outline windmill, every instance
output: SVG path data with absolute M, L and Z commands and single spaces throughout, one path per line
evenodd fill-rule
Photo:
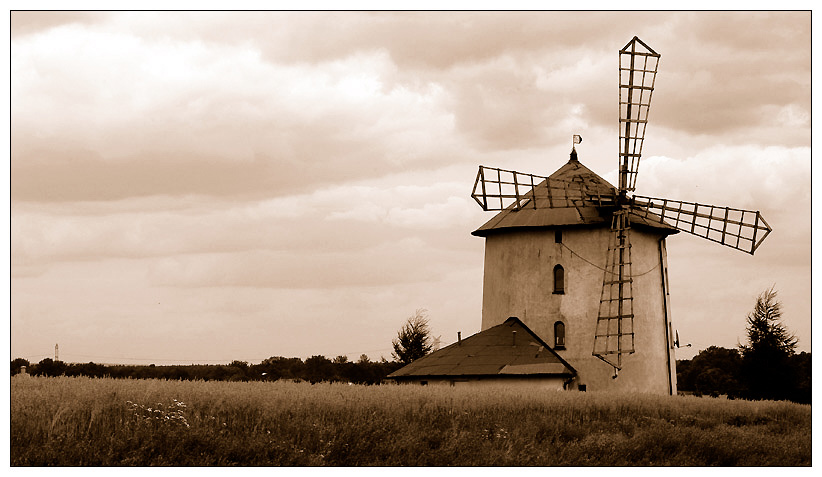
M 631 223 L 653 224 L 686 232 L 732 248 L 753 254 L 771 230 L 759 212 L 669 199 L 630 195 L 635 189 L 647 121 L 660 55 L 635 36 L 619 53 L 619 184 L 616 188 L 602 181 L 587 181 L 543 176 L 480 166 L 471 195 L 484 211 L 509 211 L 574 208 L 581 212 L 595 208 L 597 215 L 610 216 L 610 235 L 594 335 L 592 355 L 613 367 L 614 378 L 623 366 L 623 357 L 636 351 L 634 324 L 634 297 L 631 251 Z M 573 145 L 581 143 L 581 137 L 573 136 L 571 160 L 576 160 L 576 151 Z

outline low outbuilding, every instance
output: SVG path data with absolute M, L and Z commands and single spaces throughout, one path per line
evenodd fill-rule
M 545 342 L 516 317 L 510 317 L 503 323 L 492 327 L 436 351 L 411 363 L 389 375 L 388 378 L 400 383 L 466 385 L 481 383 L 501 383 L 512 385 L 533 386 L 555 390 L 569 389 L 577 373 L 575 369 L 563 359 Z

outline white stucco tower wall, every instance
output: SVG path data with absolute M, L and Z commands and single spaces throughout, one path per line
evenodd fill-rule
M 608 227 L 586 227 L 566 228 L 559 227 L 551 229 L 532 229 L 501 231 L 486 237 L 482 318 L 482 330 L 503 322 L 510 316 L 517 316 L 547 343 L 554 344 L 555 323 L 560 320 L 565 326 L 565 348 L 555 350 L 578 371 L 576 386 L 583 384 L 588 391 L 629 391 L 669 394 L 676 394 L 675 361 L 667 291 L 665 238 L 663 234 L 633 228 L 631 232 L 634 309 L 635 353 L 623 356 L 623 366 L 616 379 L 612 378 L 614 369 L 592 354 L 607 251 L 611 232 Z M 564 268 L 564 293 L 554 293 L 554 268 L 557 264 Z M 556 230 L 561 230 L 561 242 L 557 243 Z

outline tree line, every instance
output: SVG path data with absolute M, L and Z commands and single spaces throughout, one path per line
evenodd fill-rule
M 256 365 L 236 360 L 227 365 L 122 365 L 110 365 L 94 363 L 67 363 L 46 358 L 35 364 L 19 357 L 11 361 L 11 375 L 20 373 L 22 366 L 26 367 L 27 374 L 38 376 L 77 376 L 146 379 L 248 381 L 270 381 L 282 379 L 295 381 L 322 382 L 348 382 L 367 385 L 380 384 L 387 375 L 399 368 L 403 364 L 384 360 L 372 361 L 364 354 L 357 362 L 350 362 L 346 356 L 339 356 L 331 360 L 319 354 L 303 360 L 299 358 L 271 357 Z
M 715 396 L 725 395 L 731 398 L 788 400 L 800 403 L 811 404 L 811 353 L 803 352 L 792 355 L 786 359 L 779 373 L 760 373 L 748 363 L 738 349 L 733 349 L 711 346 L 690 360 L 677 360 L 676 365 L 678 390 L 698 395 Z
M 386 376 L 403 365 L 399 362 L 380 361 L 372 362 L 365 356 L 356 362 L 350 362 L 343 356 L 330 360 L 322 356 L 313 356 L 303 361 L 299 358 L 271 357 L 258 364 L 250 364 L 244 361 L 234 361 L 227 365 L 109 365 L 94 363 L 67 363 L 46 358 L 33 364 L 21 357 L 11 361 L 11 375 L 19 374 L 24 365 L 28 374 L 42 376 L 79 376 L 136 379 L 202 380 L 241 381 L 287 380 L 317 382 L 349 382 L 357 384 L 380 384 Z M 762 376 L 771 382 L 771 393 L 752 395 L 750 384 L 759 373 L 746 372 L 742 353 L 738 350 L 712 346 L 689 360 L 676 360 L 677 390 L 697 395 L 716 396 L 725 395 L 731 398 L 762 399 L 785 399 L 801 403 L 811 403 L 811 353 L 803 352 L 791 355 L 786 362 L 783 372 L 775 376 Z M 774 378 L 785 382 L 774 383 Z
M 676 360 L 677 390 L 698 395 L 725 396 L 730 398 L 786 400 L 811 404 L 811 353 L 794 353 L 798 339 L 781 324 L 781 304 L 776 298 L 777 292 L 772 288 L 759 295 L 753 311 L 746 318 L 747 343 L 734 349 L 711 346 L 690 360 Z M 393 341 L 392 363 L 384 359 L 373 363 L 365 354 L 356 362 L 350 362 L 346 356 L 338 356 L 332 360 L 320 355 L 310 357 L 304 361 L 299 358 L 272 357 L 255 366 L 241 360 L 225 365 L 105 365 L 93 363 L 69 364 L 47 358 L 34 365 L 19 357 L 11 362 L 11 375 L 19 373 L 22 366 L 26 366 L 29 374 L 47 376 L 79 376 L 150 379 L 256 381 L 281 379 L 313 382 L 348 382 L 358 384 L 379 384 L 393 371 L 436 350 L 439 346 L 438 339 L 432 339 L 426 310 L 418 309 L 401 327 Z
M 256 365 L 236 360 L 227 365 L 109 365 L 94 363 L 67 363 L 46 358 L 35 364 L 19 357 L 11 361 L 11 375 L 18 374 L 25 365 L 27 374 L 38 376 L 76 376 L 149 379 L 250 381 L 287 380 L 316 382 L 346 382 L 371 385 L 381 383 L 387 375 L 407 364 L 429 353 L 436 348 L 435 341 L 431 336 L 425 309 L 418 309 L 399 330 L 397 339 L 392 341 L 393 349 L 391 363 L 383 358 L 379 361 L 372 361 L 364 353 L 357 362 L 350 362 L 346 356 L 338 356 L 332 360 L 320 355 L 312 356 L 304 361 L 299 358 L 271 357 Z

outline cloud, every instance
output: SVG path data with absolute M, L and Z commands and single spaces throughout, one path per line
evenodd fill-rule
M 793 147 L 717 146 L 700 152 L 692 157 L 677 159 L 659 156 L 649 157 L 642 162 L 638 193 L 644 195 L 752 210 L 760 210 L 772 226 L 784 225 L 784 231 L 796 230 L 797 225 L 805 222 L 810 216 L 811 178 L 811 150 L 806 147 Z
M 809 16 L 802 12 L 760 12 L 736 13 L 702 12 L 675 15 L 677 26 L 670 37 L 659 48 L 663 55 L 654 98 L 653 121 L 665 127 L 693 134 L 725 135 L 772 124 L 775 120 L 773 106 L 790 104 L 802 116 L 810 113 L 811 76 Z M 745 140 L 769 140 L 770 136 L 751 134 Z M 809 124 L 803 124 L 803 129 L 807 131 Z
M 541 14 L 491 13 L 429 15 L 293 13 L 257 15 L 186 13 L 181 16 L 141 12 L 108 18 L 108 22 L 74 23 L 12 38 L 12 197 L 27 200 L 105 200 L 159 194 L 210 194 L 228 196 L 286 195 L 367 175 L 378 177 L 395 169 L 427 167 L 439 161 L 466 161 L 465 150 L 511 150 L 549 146 L 572 134 L 616 125 L 615 80 L 617 32 L 604 28 L 617 17 L 638 21 L 656 19 L 652 44 L 664 54 L 651 120 L 658 139 L 665 130 L 712 136 L 733 132 L 739 141 L 776 141 L 777 124 L 790 124 L 799 143 L 809 139 L 810 81 L 808 49 L 797 47 L 807 35 L 790 35 L 801 16 L 750 14 L 745 21 L 775 26 L 774 41 L 715 59 L 705 53 L 703 37 L 684 44 L 678 35 L 703 26 L 742 21 L 733 14 L 545 13 Z M 732 37 L 705 34 L 720 54 L 738 45 Z M 304 38 L 306 31 L 324 31 L 314 42 Z
M 207 197 L 161 197 L 130 199 L 114 202 L 94 202 L 56 207 L 33 203 L 15 204 L 12 211 L 11 230 L 12 267 L 18 274 L 53 261 L 94 260 L 102 258 L 136 258 L 215 253 L 227 253 L 253 250 L 343 253 L 366 249 L 410 237 L 422 237 L 427 240 L 431 234 L 451 233 L 457 226 L 468 230 L 477 219 L 477 209 L 468 196 L 470 175 L 465 173 L 463 182 L 437 181 L 424 174 L 404 174 L 378 182 L 370 181 L 332 187 L 307 194 L 251 201 L 214 200 Z M 447 239 L 439 246 L 449 247 Z
M 161 39 L 140 39 L 127 34 L 81 30 L 72 26 L 21 39 L 14 46 L 12 97 L 12 196 L 26 200 L 106 200 L 157 194 L 280 195 L 310 190 L 320 184 L 384 173 L 395 168 L 431 164 L 445 152 L 458 150 L 452 135 L 453 116 L 441 107 L 444 92 L 435 83 L 383 85 L 383 77 L 392 75 L 395 68 L 383 53 L 360 54 L 315 65 L 273 65 L 262 62 L 257 51 L 243 46 L 217 46 L 195 42 L 171 44 Z
M 675 323 L 684 337 L 732 341 L 755 293 L 776 282 L 784 291 L 786 313 L 810 343 L 810 292 L 810 12 L 133 12 L 62 14 L 13 12 L 11 52 L 11 196 L 12 349 L 53 347 L 55 329 L 68 348 L 105 349 L 114 355 L 160 357 L 172 348 L 177 359 L 210 358 L 261 359 L 274 354 L 359 353 L 388 344 L 402 320 L 416 308 L 427 307 L 444 335 L 480 330 L 483 240 L 468 234 L 489 218 L 469 197 L 478 164 L 548 175 L 567 161 L 572 133 L 585 136 L 578 150 L 583 164 L 616 183 L 617 51 L 636 34 L 663 55 L 638 184 L 639 194 L 761 210 L 775 231 L 752 257 L 682 233 L 670 238 L 668 247 Z
M 546 12 L 258 12 L 252 14 L 233 12 L 185 12 L 172 15 L 146 12 L 118 16 L 119 21 L 114 23 L 145 37 L 159 35 L 180 40 L 196 39 L 205 42 L 240 44 L 253 44 L 263 51 L 267 60 L 273 63 L 319 63 L 360 52 L 387 50 L 394 62 L 405 70 L 418 72 L 446 70 L 460 64 L 480 63 L 496 57 L 535 50 L 570 50 L 579 48 L 597 38 L 606 37 L 617 43 L 626 41 L 624 35 L 603 27 L 614 25 L 614 13 Z M 661 17 L 657 13 L 622 13 L 623 18 L 647 22 Z
M 461 260 L 459 254 L 433 248 L 418 238 L 412 237 L 351 251 L 321 250 L 302 251 L 298 250 L 280 251 L 246 251 L 224 254 L 188 255 L 163 260 L 150 274 L 149 280 L 156 285 L 194 287 L 255 287 L 284 289 L 299 288 L 332 289 L 339 287 L 386 287 L 408 282 L 422 282 L 435 283 L 441 281 L 449 270 Z
M 25 35 L 35 34 L 40 32 L 65 25 L 77 24 L 88 25 L 101 24 L 111 18 L 109 14 L 105 12 L 85 12 L 53 11 L 49 12 L 43 11 L 36 12 L 12 11 L 10 14 L 10 31 L 11 35 L 17 37 Z
M 685 342 L 694 342 L 693 354 L 711 345 L 731 347 L 744 340 L 744 318 L 751 309 L 759 292 L 776 285 L 783 301 L 786 325 L 804 337 L 803 349 L 810 350 L 810 309 L 805 305 L 811 293 L 809 284 L 811 277 L 808 259 L 811 255 L 811 152 L 809 147 L 764 147 L 750 146 L 720 146 L 704 149 L 692 156 L 679 159 L 657 156 L 646 158 L 641 164 L 638 194 L 760 211 L 773 230 L 753 256 L 683 233 L 668 238 L 668 254 L 674 322 Z M 690 357 L 683 349 L 678 357 Z
M 637 191 L 641 195 L 756 211 L 760 211 L 764 218 L 774 231 L 765 242 L 764 249 L 774 245 L 780 249 L 781 258 L 773 259 L 800 264 L 810 252 L 811 182 L 811 150 L 806 147 L 717 146 L 702 151 L 691 157 L 676 159 L 660 156 L 649 157 L 641 163 Z

